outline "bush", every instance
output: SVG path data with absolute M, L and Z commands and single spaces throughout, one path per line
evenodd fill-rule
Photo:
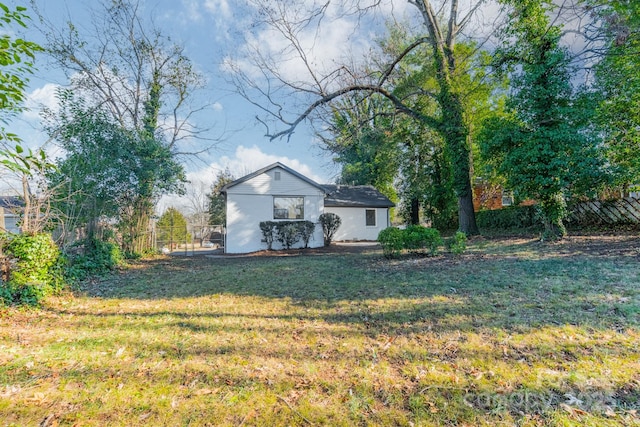
M 456 255 L 460 255 L 466 251 L 466 247 L 467 237 L 464 232 L 458 231 L 447 241 L 447 246 L 450 252 Z
M 328 212 L 330 213 L 324 213 L 320 215 L 319 220 L 321 224 L 323 229 L 324 241 L 325 245 L 330 245 L 332 241 L 335 234 L 341 225 L 341 218 L 337 214 Z
M 259 223 L 260 228 L 263 236 L 262 242 L 267 243 L 267 250 L 273 250 L 273 241 L 278 241 L 284 248 L 289 249 L 301 240 L 306 248 L 315 230 L 315 224 L 310 221 L 264 221 Z
M 299 223 L 299 228 L 300 236 L 303 242 L 304 248 L 308 248 L 309 241 L 313 236 L 315 230 L 316 224 L 310 221 L 304 221 Z
M 395 227 L 390 227 L 381 231 L 378 236 L 378 241 L 382 247 L 384 256 L 388 258 L 394 257 L 399 255 L 404 248 L 404 235 L 403 231 Z
M 67 279 L 72 281 L 85 279 L 92 276 L 102 275 L 114 269 L 123 263 L 124 257 L 118 246 L 115 243 L 93 238 L 84 241 L 74 244 L 71 249 L 72 252 L 67 256 L 69 263 L 66 273 Z
M 411 225 L 404 230 L 403 234 L 404 248 L 415 253 L 424 253 L 425 251 L 430 255 L 437 255 L 439 247 L 444 243 L 437 229 L 429 228 L 417 225 Z
M 263 236 L 262 242 L 267 244 L 267 250 L 272 250 L 273 243 L 275 240 L 276 236 L 275 232 L 275 228 L 278 222 L 272 221 L 264 221 L 259 223 L 259 226 Z
M 10 268 L 7 281 L 1 284 L 0 296 L 5 304 L 31 305 L 36 306 L 47 296 L 60 291 L 64 287 L 63 270 L 64 260 L 57 246 L 49 234 L 20 234 L 2 238 L 3 251 L 8 259 Z
M 300 240 L 300 233 L 299 229 L 298 222 L 288 221 L 284 221 L 282 222 L 278 222 L 276 226 L 276 240 L 281 243 L 284 248 L 288 250 L 296 243 Z
M 439 248 L 443 243 L 439 230 L 416 225 L 412 225 L 403 230 L 394 227 L 390 227 L 380 232 L 378 237 L 378 241 L 382 247 L 384 256 L 388 258 L 398 256 L 405 249 L 413 253 L 426 253 L 431 256 L 437 255 Z
M 476 212 L 476 218 L 477 224 L 479 228 L 492 229 L 501 229 L 505 230 L 512 229 L 521 229 L 530 228 L 536 225 L 536 215 L 534 206 L 512 206 L 495 210 L 487 210 Z

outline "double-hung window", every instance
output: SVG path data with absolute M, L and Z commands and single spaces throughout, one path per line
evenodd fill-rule
M 304 219 L 304 197 L 283 197 L 277 196 L 273 198 L 273 219 L 286 219 L 291 220 L 300 219 Z
M 365 212 L 365 220 L 366 226 L 376 227 L 376 210 L 374 209 L 366 209 Z

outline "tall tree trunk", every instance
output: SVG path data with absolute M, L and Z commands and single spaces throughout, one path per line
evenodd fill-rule
M 464 104 L 461 95 L 454 88 L 454 76 L 458 70 L 454 53 L 455 44 L 458 28 L 457 24 L 458 0 L 452 0 L 448 26 L 446 32 L 441 29 L 438 16 L 429 0 L 420 0 L 413 3 L 420 11 L 429 34 L 429 39 L 433 52 L 433 58 L 439 89 L 438 102 L 442 111 L 441 126 L 440 130 L 444 138 L 446 146 L 452 158 L 454 190 L 458 198 L 459 230 L 469 235 L 475 235 L 479 234 L 473 207 L 473 199 L 471 181 L 471 161 L 468 137 L 469 129 L 464 117 Z
M 420 214 L 419 216 L 420 200 L 416 197 L 412 197 L 411 201 L 410 214 L 410 223 L 413 225 L 419 225 L 420 223 Z

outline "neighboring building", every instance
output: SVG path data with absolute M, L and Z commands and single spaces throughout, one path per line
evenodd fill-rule
M 20 218 L 20 214 L 23 209 L 24 204 L 21 198 L 16 196 L 0 196 L 0 232 L 20 233 L 20 228 L 18 225 Z
M 325 212 L 333 212 L 340 216 L 342 224 L 333 240 L 375 240 L 380 230 L 389 226 L 389 208 L 395 205 L 371 186 L 341 186 L 321 185 L 286 166 L 280 163 L 275 163 L 225 185 L 221 191 L 226 197 L 226 222 L 225 253 L 246 253 L 266 249 L 259 226 L 262 221 L 295 220 L 307 220 L 317 224 L 313 237 L 309 243 L 309 247 L 320 247 L 324 245 L 322 229 L 318 222 L 320 215 Z
M 512 191 L 505 190 L 499 185 L 494 185 L 483 183 L 474 184 L 473 191 L 473 197 L 474 211 L 503 209 L 502 208 L 514 205 L 514 196 Z M 534 200 L 526 200 L 519 203 L 519 206 L 525 206 L 535 204 Z

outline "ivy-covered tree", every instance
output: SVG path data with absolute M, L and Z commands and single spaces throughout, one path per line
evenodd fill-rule
M 587 102 L 576 95 L 571 83 L 570 60 L 567 50 L 560 46 L 561 29 L 551 24 L 547 13 L 552 2 L 543 0 L 507 0 L 503 3 L 510 8 L 511 22 L 502 35 L 505 45 L 497 52 L 497 63 L 511 72 L 512 93 L 506 103 L 507 111 L 486 121 L 481 139 L 484 155 L 505 178 L 509 188 L 513 189 L 518 199 L 528 198 L 536 200 L 544 227 L 544 238 L 560 239 L 567 233 L 563 221 L 566 215 L 566 199 L 568 195 L 582 194 L 588 189 L 594 189 L 602 170 L 601 157 L 589 126 L 592 111 L 586 107 Z
M 115 223 L 120 230 L 122 249 L 127 252 L 138 252 L 142 249 L 134 243 L 145 228 L 131 222 L 136 218 L 135 211 L 145 213 L 154 206 L 151 202 L 165 193 L 177 191 L 183 179 L 183 169 L 163 143 L 133 130 L 123 128 L 104 110 L 88 104 L 85 100 L 74 95 L 71 90 L 61 90 L 58 95 L 60 109 L 48 116 L 47 130 L 53 139 L 64 151 L 65 155 L 57 160 L 58 168 L 48 174 L 49 186 L 57 191 L 56 206 L 64 215 L 66 229 L 72 232 L 78 228 L 86 230 L 88 237 L 96 237 L 99 220 L 104 219 Z M 149 200 L 150 206 L 141 207 L 136 204 Z
M 82 26 L 70 22 L 65 26 L 53 25 L 46 16 L 40 16 L 47 40 L 46 49 L 51 58 L 69 76 L 69 84 L 75 94 L 84 98 L 88 108 L 99 109 L 109 116 L 108 120 L 131 134 L 131 150 L 137 161 L 136 190 L 122 195 L 128 202 L 121 205 L 119 227 L 123 236 L 123 249 L 127 252 L 139 253 L 151 247 L 150 222 L 159 195 L 167 189 L 165 183 L 173 186 L 177 174 L 183 174 L 178 162 L 180 153 L 185 154 L 180 148 L 184 139 L 203 140 L 206 129 L 198 128 L 192 116 L 204 108 L 191 102 L 194 93 L 204 87 L 205 81 L 184 52 L 184 48 L 174 42 L 142 17 L 138 0 L 100 0 L 98 10 L 94 10 L 94 19 Z

